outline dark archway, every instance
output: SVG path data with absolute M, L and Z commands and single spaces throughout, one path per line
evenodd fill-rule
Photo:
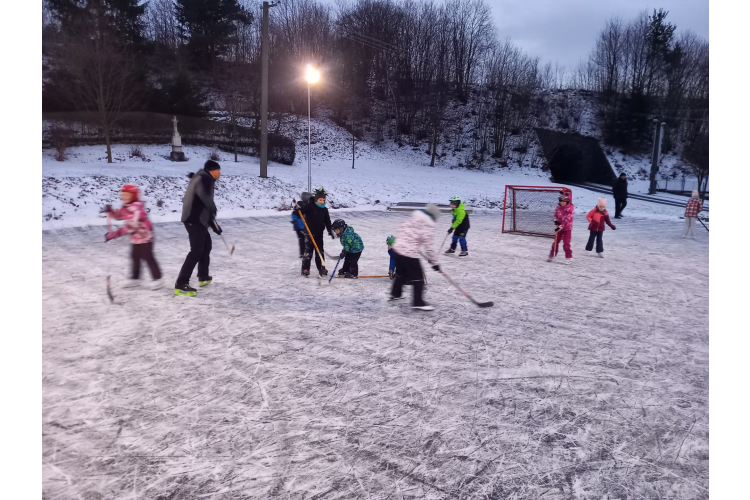
M 567 144 L 563 144 L 554 148 L 549 163 L 550 170 L 555 182 L 587 182 L 586 175 L 584 171 L 584 161 L 583 154 L 579 148 L 574 145 Z

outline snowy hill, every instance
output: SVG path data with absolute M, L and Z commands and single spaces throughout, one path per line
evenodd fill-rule
M 426 143 L 409 145 L 385 141 L 378 144 L 365 140 L 356 142 L 355 165 L 353 170 L 351 134 L 334 123 L 325 110 L 318 110 L 312 122 L 311 158 L 313 187 L 323 186 L 329 191 L 331 206 L 341 209 L 385 209 L 388 204 L 402 201 L 445 202 L 451 195 L 458 194 L 473 208 L 501 209 L 506 184 L 551 185 L 548 172 L 542 171 L 541 150 L 534 139 L 526 152 L 504 165 L 494 159 L 488 159 L 477 169 L 460 168 L 470 151 L 454 151 L 441 145 L 435 167 L 431 167 Z M 142 145 L 142 157 L 130 157 L 131 146 L 116 144 L 113 148 L 114 164 L 107 164 L 103 145 L 69 148 L 65 162 L 56 162 L 53 150 L 42 150 L 42 229 L 103 224 L 105 219 L 99 212 L 105 204 L 119 205 L 119 188 L 126 183 L 134 183 L 140 187 L 154 222 L 179 220 L 183 193 L 188 182 L 187 173 L 198 170 L 210 156 L 210 147 L 184 146 L 189 161 L 182 163 L 169 162 L 170 146 Z M 293 166 L 269 163 L 269 179 L 259 179 L 259 158 L 242 155 L 236 164 L 232 154 L 221 152 L 222 176 L 215 190 L 220 219 L 287 212 L 291 201 L 307 188 L 307 119 L 288 115 L 280 124 L 272 119 L 269 128 L 295 139 L 297 153 Z M 648 182 L 643 173 L 649 169 L 648 158 L 623 157 L 621 153 L 605 147 L 610 162 L 616 170 L 627 172 L 630 178 L 630 192 L 647 193 Z M 597 131 L 586 95 L 575 91 L 553 93 L 551 99 L 566 99 L 565 109 L 580 109 L 580 117 L 574 129 L 584 134 L 596 135 Z M 639 216 L 676 219 L 682 215 L 682 209 L 630 200 L 626 213 Z M 597 194 L 574 188 L 574 200 L 580 212 L 596 205 Z M 665 157 L 662 170 L 668 170 L 678 163 L 677 158 Z M 559 122 L 564 113 L 556 111 L 548 117 L 550 125 Z M 471 114 L 465 112 L 463 128 L 471 129 Z M 464 112 L 454 109 L 454 122 Z M 551 110 L 563 110 L 561 106 L 553 105 Z

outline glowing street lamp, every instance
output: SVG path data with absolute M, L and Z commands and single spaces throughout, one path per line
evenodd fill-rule
M 306 69 L 305 77 L 308 83 L 308 156 L 308 192 L 312 193 L 311 186 L 311 124 L 310 83 L 314 83 L 318 82 L 320 75 L 319 71 L 315 70 L 309 63 Z

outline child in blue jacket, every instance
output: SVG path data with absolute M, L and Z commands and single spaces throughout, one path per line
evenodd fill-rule
M 304 222 L 300 216 L 299 211 L 300 210 L 294 209 L 291 216 L 291 222 L 293 225 L 293 229 L 296 233 L 298 237 L 300 256 L 302 259 L 305 249 L 305 236 L 307 231 Z M 297 204 L 301 207 L 309 201 L 312 195 L 304 191 L 301 195 L 301 201 Z
M 344 258 L 344 264 L 338 274 L 347 278 L 358 279 L 358 261 L 364 248 L 361 237 L 354 231 L 353 227 L 348 226 L 343 219 L 338 219 L 333 222 L 331 226 L 335 234 L 341 241 L 343 248 L 340 258 Z
M 390 257 L 389 270 L 388 275 L 390 279 L 394 279 L 396 275 L 395 273 L 396 265 L 395 256 L 395 252 L 392 247 L 395 242 L 395 237 L 391 234 L 386 240 L 387 245 L 388 249 L 388 253 Z

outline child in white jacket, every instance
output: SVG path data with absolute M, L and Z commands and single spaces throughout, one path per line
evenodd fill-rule
M 436 222 L 440 215 L 440 211 L 437 205 L 429 203 L 424 209 L 416 210 L 410 219 L 403 223 L 399 228 L 393 247 L 396 263 L 396 277 L 392 288 L 390 300 L 396 300 L 403 299 L 402 292 L 403 285 L 412 284 L 414 288 L 412 309 L 428 311 L 434 310 L 434 307 L 429 305 L 423 300 L 422 295 L 424 288 L 424 276 L 419 258 L 423 246 L 428 261 L 435 271 L 440 271 L 434 248 L 434 230 Z

